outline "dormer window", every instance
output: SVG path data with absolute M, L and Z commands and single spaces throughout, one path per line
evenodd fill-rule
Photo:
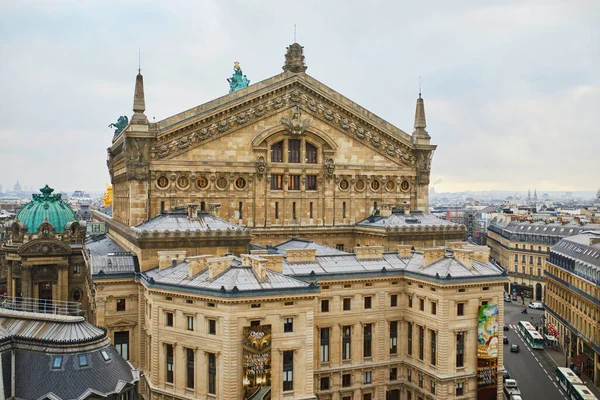
M 100 352 L 104 361 L 110 361 L 111 358 L 110 357 L 107 351 L 105 350 L 101 350 Z
M 52 369 L 60 369 L 62 366 L 63 356 L 61 355 L 57 355 L 59 356 L 55 356 L 53 360 Z
M 78 357 L 80 367 L 84 367 L 88 366 L 87 354 L 80 354 Z

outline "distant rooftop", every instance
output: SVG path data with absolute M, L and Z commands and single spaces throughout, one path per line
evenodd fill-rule
M 203 231 L 247 231 L 243 227 L 233 224 L 227 222 L 206 212 L 198 212 L 196 217 L 189 217 L 187 209 L 175 209 L 175 210 L 164 212 L 160 215 L 142 223 L 132 229 L 142 232 L 146 231 L 167 232 L 179 231 L 181 232 L 188 231 L 194 232 Z
M 462 225 L 445 220 L 439 218 L 432 214 L 426 214 L 419 211 L 411 211 L 410 214 L 406 214 L 402 211 L 395 209 L 391 216 L 387 216 L 373 215 L 357 223 L 357 226 L 363 226 L 385 228 L 403 228 L 416 226 L 429 227 L 458 227 Z
M 139 263 L 136 255 L 122 248 L 106 234 L 103 234 L 95 236 L 89 237 L 84 244 L 90 260 L 91 268 L 91 274 L 94 276 L 98 275 L 127 274 L 133 274 L 139 271 Z
M 325 255 L 348 254 L 347 252 L 328 246 L 308 240 L 297 238 L 295 238 L 274 246 L 267 246 L 267 250 L 271 253 L 278 254 L 285 254 L 286 250 L 293 249 L 316 249 L 316 255 Z

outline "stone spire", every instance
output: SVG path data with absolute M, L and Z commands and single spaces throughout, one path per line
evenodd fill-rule
M 537 193 L 537 189 L 534 189 L 534 194 L 533 199 L 536 203 L 538 199 Z
M 420 92 L 417 101 L 416 106 L 414 126 L 415 129 L 412 134 L 413 143 L 417 143 L 426 141 L 428 145 L 430 137 L 426 129 L 426 122 L 424 106 L 424 102 L 421 96 Z
M 145 111 L 145 101 L 143 81 L 143 77 L 139 68 L 136 78 L 136 82 L 135 86 L 133 107 L 134 115 L 132 116 L 131 123 L 134 124 L 148 124 L 148 120 L 144 113 Z
M 285 61 L 283 68 L 283 70 L 295 73 L 300 73 L 305 72 L 308 67 L 305 65 L 303 51 L 303 47 L 297 43 L 293 43 L 293 44 L 286 48 Z

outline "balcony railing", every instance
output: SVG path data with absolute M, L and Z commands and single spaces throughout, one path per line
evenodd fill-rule
M 25 312 L 32 312 L 59 315 L 80 316 L 84 315 L 81 309 L 81 303 L 68 301 L 57 301 L 41 299 L 17 297 L 0 297 L 0 309 L 6 309 Z

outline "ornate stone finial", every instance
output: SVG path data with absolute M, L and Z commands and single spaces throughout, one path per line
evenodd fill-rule
M 280 120 L 281 124 L 285 126 L 287 131 L 289 135 L 294 136 L 300 136 L 304 135 L 306 130 L 310 125 L 310 119 L 306 118 L 300 118 L 301 114 L 299 106 L 293 106 L 292 117 L 283 116 Z
M 131 120 L 132 124 L 148 124 L 148 120 L 144 113 L 145 111 L 145 99 L 143 81 L 143 77 L 140 69 L 136 77 L 136 81 L 134 93 L 134 97 L 133 108 L 134 114 Z
M 426 121 L 425 117 L 424 102 L 420 92 L 416 106 L 414 126 L 415 129 L 412 134 L 413 139 L 413 143 L 418 144 L 429 144 L 430 137 L 426 129 Z
M 295 43 L 286 48 L 285 63 L 283 67 L 282 67 L 284 71 L 289 71 L 294 73 L 298 73 L 305 72 L 308 67 L 304 63 L 305 58 L 303 54 L 303 47 L 297 43 Z
M 233 73 L 232 77 L 227 79 L 229 83 L 230 87 L 229 93 L 232 93 L 238 90 L 248 87 L 250 81 L 242 72 L 239 61 L 235 61 L 234 64 Z
M 51 189 L 47 183 L 43 188 L 40 189 L 40 191 L 43 195 L 45 197 L 49 197 L 54 191 L 54 189 L 52 187 Z

